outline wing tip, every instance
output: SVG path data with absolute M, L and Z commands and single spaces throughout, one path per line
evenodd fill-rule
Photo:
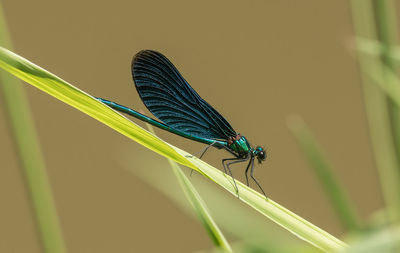
M 179 76 L 180 75 L 178 71 L 169 59 L 161 53 L 154 50 L 146 49 L 140 51 L 136 53 L 132 60 L 131 64 L 131 68 L 132 76 L 136 85 L 136 74 L 147 70 L 153 72 L 158 69 L 162 69 L 167 72 L 175 70 Z M 141 70 L 138 69 L 141 68 Z
M 144 49 L 135 54 L 132 60 L 131 65 L 132 70 L 134 66 L 139 60 L 149 57 L 160 56 L 166 58 L 164 55 L 157 51 L 149 49 Z

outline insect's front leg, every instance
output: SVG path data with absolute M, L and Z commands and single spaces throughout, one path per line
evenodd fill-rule
M 254 163 L 253 161 L 250 172 L 251 177 L 260 189 L 266 198 L 268 198 L 265 193 L 261 186 L 255 178 L 253 174 L 254 174 Z

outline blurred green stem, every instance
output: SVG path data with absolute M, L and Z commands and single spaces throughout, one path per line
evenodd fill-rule
M 216 247 L 222 252 L 232 252 L 231 247 L 223 234 L 215 222 L 213 218 L 209 212 L 207 206 L 195 188 L 189 180 L 184 174 L 182 170 L 178 164 L 171 159 L 167 159 L 187 199 L 196 213 L 200 221 L 211 239 Z M 150 124 L 146 124 L 148 129 L 152 134 L 156 135 L 154 129 Z
M 219 248 L 223 252 L 233 252 L 228 242 L 223 234 L 215 222 L 211 215 L 207 209 L 206 205 L 187 177 L 184 174 L 181 168 L 175 162 L 168 158 L 168 160 L 187 198 L 196 212 L 200 220 L 213 242 L 215 246 Z
M 398 67 L 396 62 L 391 55 L 392 50 L 396 45 L 398 41 L 397 34 L 397 25 L 395 3 L 391 0 L 374 0 L 375 18 L 376 27 L 378 39 L 380 40 L 382 47 L 382 51 L 381 58 L 384 66 L 396 75 L 398 72 Z M 387 96 L 387 100 L 391 127 L 391 132 L 393 137 L 393 141 L 397 157 L 397 163 L 399 171 L 400 169 L 400 106 L 389 96 Z M 383 71 L 384 82 L 389 83 L 393 86 L 400 87 L 400 83 L 396 79 L 388 77 L 388 71 Z
M 337 178 L 331 165 L 323 154 L 322 150 L 314 138 L 310 130 L 301 118 L 298 115 L 288 118 L 288 125 L 295 137 L 300 147 L 313 169 L 330 201 L 331 204 L 343 225 L 350 231 L 360 231 L 361 229 L 360 220 L 355 211 L 354 208 L 349 199 L 346 192 Z
M 400 212 L 400 200 L 399 171 L 397 167 L 397 162 L 394 144 L 392 137 L 390 118 L 387 108 L 387 100 L 384 93 L 374 82 L 369 75 L 369 71 L 374 70 L 381 75 L 383 70 L 380 58 L 374 55 L 367 55 L 358 53 L 358 58 L 360 66 L 363 85 L 364 97 L 367 116 L 368 120 L 373 151 L 376 163 L 380 177 L 381 185 L 388 212 L 390 219 L 398 221 Z M 372 4 L 370 0 L 352 0 L 351 5 L 354 27 L 356 36 L 362 38 L 372 40 L 376 40 L 376 36 Z
M 33 123 L 28 104 L 26 95 L 21 83 L 18 79 L 1 70 L 0 75 L 1 86 L 3 90 L 4 104 L 9 120 L 10 128 L 12 132 L 20 164 L 23 170 L 36 220 L 44 252 L 51 253 L 55 252 L 62 253 L 66 251 L 52 195 L 51 188 L 49 183 Z M 8 34 L 1 4 L 0 5 L 0 44 L 10 48 L 11 44 Z

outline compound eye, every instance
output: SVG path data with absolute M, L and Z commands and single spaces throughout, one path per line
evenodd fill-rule
M 259 153 L 261 158 L 263 159 L 261 160 L 265 160 L 266 158 L 266 153 L 263 151 L 262 151 Z

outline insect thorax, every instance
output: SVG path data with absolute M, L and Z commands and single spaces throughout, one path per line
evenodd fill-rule
M 251 146 L 250 145 L 245 137 L 239 134 L 235 137 L 230 137 L 228 140 L 228 144 L 229 148 L 241 156 L 243 155 L 247 155 L 251 150 Z

